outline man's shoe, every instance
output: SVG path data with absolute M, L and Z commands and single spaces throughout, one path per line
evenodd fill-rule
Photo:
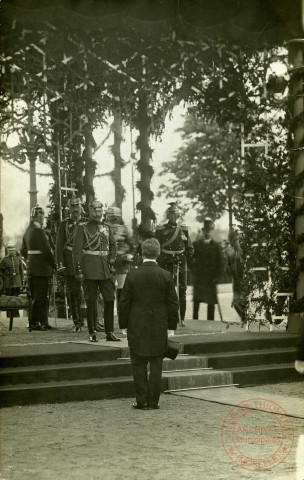
M 31 326 L 31 330 L 37 331 L 41 331 L 42 329 L 42 327 L 38 324 L 33 325 Z
M 181 326 L 184 327 L 185 327 L 185 321 L 183 320 L 181 320 Z
M 89 341 L 94 343 L 98 342 L 98 340 L 96 334 L 94 334 L 90 336 Z
M 45 324 L 41 326 L 41 330 L 45 330 L 44 331 L 48 330 L 52 330 L 55 328 L 53 327 L 52 326 L 48 324 Z
M 109 332 L 106 336 L 106 341 L 120 341 L 122 340 L 118 338 L 113 332 Z
M 149 410 L 156 410 L 160 408 L 160 406 L 158 405 L 153 405 L 155 406 L 151 405 L 148 405 L 147 408 Z
M 76 323 L 73 328 L 73 332 L 76 333 L 81 332 L 81 325 L 78 323 Z
M 147 410 L 148 408 L 149 407 L 145 404 L 137 404 L 136 402 L 132 404 L 132 406 L 134 409 Z
M 100 332 L 104 332 L 105 328 L 103 323 L 102 325 L 99 321 L 96 326 L 96 331 Z

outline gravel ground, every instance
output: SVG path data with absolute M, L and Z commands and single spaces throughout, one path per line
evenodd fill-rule
M 114 480 L 118 479 L 147 480 L 206 479 L 215 478 L 219 480 L 243 479 L 268 480 L 302 480 L 304 476 L 304 464 L 300 465 L 302 455 L 299 450 L 304 448 L 304 420 L 292 418 L 295 434 L 294 446 L 286 461 L 273 469 L 265 472 L 251 472 L 234 465 L 225 452 L 221 440 L 221 428 L 224 418 L 232 407 L 194 399 L 162 394 L 160 411 L 138 411 L 131 408 L 132 399 L 119 399 L 85 402 L 5 408 L 1 413 L 1 460 L 2 480 L 91 480 Z M 303 396 L 303 385 L 298 383 L 253 387 L 260 390 L 263 397 L 275 393 L 288 396 Z
M 191 398 L 162 394 L 160 411 L 137 411 L 131 408 L 132 399 L 119 399 L 5 408 L 1 410 L 1 480 L 122 480 L 189 480 L 216 478 L 218 480 L 246 479 L 263 480 L 304 480 L 303 452 L 304 448 L 304 419 L 292 418 L 295 434 L 295 441 L 291 452 L 285 461 L 273 469 L 265 472 L 249 472 L 232 463 L 222 446 L 221 433 L 222 422 L 232 407 Z M 15 319 L 12 333 L 8 331 L 8 321 L 2 312 L 1 317 L 2 345 L 13 345 L 33 343 L 86 340 L 88 336 L 86 327 L 80 334 L 73 334 L 71 322 L 57 319 L 57 329 L 52 331 L 28 333 L 26 329 L 27 318 Z M 253 390 L 260 391 L 263 398 L 274 394 L 292 397 L 303 397 L 303 383 L 255 386 Z M 194 333 L 187 326 L 176 333 Z M 116 334 L 121 334 L 116 323 Z M 50 324 L 55 326 L 54 320 L 50 318 Z M 248 395 L 250 399 L 250 388 L 246 388 Z

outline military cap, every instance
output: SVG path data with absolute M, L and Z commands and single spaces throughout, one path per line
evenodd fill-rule
M 213 227 L 213 220 L 209 217 L 205 217 L 204 222 L 203 230 L 211 230 Z
M 31 209 L 31 217 L 35 217 L 39 215 L 44 215 L 44 210 L 37 204 L 36 206 Z
M 68 207 L 75 205 L 80 205 L 82 204 L 82 200 L 80 198 L 76 197 L 73 197 L 68 200 Z

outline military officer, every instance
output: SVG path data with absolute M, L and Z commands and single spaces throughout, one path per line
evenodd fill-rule
M 9 296 L 17 296 L 20 294 L 21 288 L 23 284 L 23 266 L 22 262 L 21 257 L 16 255 L 16 249 L 14 244 L 10 242 L 7 245 L 7 255 L 1 260 L 0 265 L 0 269 L 4 270 L 5 286 L 5 294 Z M 12 313 L 14 317 L 19 317 L 19 312 L 20 311 L 16 310 Z M 9 316 L 7 311 L 7 316 Z
M 84 282 L 85 292 L 87 307 L 87 320 L 89 333 L 91 342 L 97 342 L 96 330 L 97 314 L 96 303 L 98 288 L 104 300 L 104 319 L 106 338 L 107 341 L 121 341 L 114 335 L 114 306 L 115 294 L 114 269 L 116 254 L 116 242 L 111 227 L 106 223 L 101 220 L 103 212 L 103 206 L 101 202 L 94 200 L 89 204 L 89 216 L 90 218 L 88 222 L 77 226 L 73 244 L 73 258 L 76 277 L 80 282 Z
M 189 235 L 187 226 L 183 225 L 178 225 L 177 221 L 179 217 L 179 210 L 176 202 L 172 202 L 166 212 L 168 223 L 156 227 L 155 236 L 159 241 L 161 246 L 161 253 L 158 259 L 158 264 L 172 274 L 177 284 L 177 279 L 178 280 L 179 290 L 178 294 L 179 298 L 181 326 L 185 326 L 186 299 L 187 279 L 187 262 L 189 262 L 192 256 L 194 250 Z M 177 270 L 178 272 L 178 278 L 177 277 Z
M 74 197 L 68 201 L 69 211 L 69 218 L 65 219 L 60 223 L 56 238 L 56 251 L 57 273 L 66 275 L 65 276 L 68 293 L 68 301 L 74 325 L 74 332 L 79 332 L 83 323 L 81 316 L 81 311 L 80 307 L 81 301 L 81 293 L 79 281 L 76 281 L 72 252 L 74 239 L 77 225 L 84 223 L 85 219 L 82 216 L 82 210 L 81 199 Z
M 53 328 L 48 324 L 48 293 L 49 281 L 54 269 L 55 265 L 53 253 L 47 237 L 43 229 L 44 215 L 43 209 L 37 204 L 31 211 L 31 221 L 24 235 L 23 239 L 21 252 L 23 256 L 27 261 L 27 275 L 29 279 L 29 285 L 32 299 L 31 310 L 31 326 L 32 330 L 49 330 Z
M 117 246 L 117 252 L 115 268 L 116 276 L 115 274 L 117 285 L 117 308 L 119 308 L 119 302 L 121 293 L 124 283 L 127 274 L 130 269 L 130 264 L 133 258 L 131 251 L 131 245 L 128 236 L 127 228 L 122 219 L 122 214 L 120 209 L 116 207 L 109 207 L 106 212 L 106 218 L 112 229 Z

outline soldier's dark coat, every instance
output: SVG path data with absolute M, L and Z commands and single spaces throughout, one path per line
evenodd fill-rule
M 18 288 L 22 287 L 23 281 L 23 266 L 22 261 L 20 257 L 16 255 L 10 256 L 12 255 L 7 255 L 1 260 L 0 265 L 1 269 L 5 270 L 5 288 L 7 289 L 14 288 Z
M 41 226 L 38 222 L 31 221 L 24 235 L 21 252 L 23 257 L 27 259 L 27 276 L 51 276 L 54 268 L 54 256 L 49 242 L 46 235 Z M 27 253 L 30 251 L 39 251 L 42 253 L 36 254 Z
M 189 236 L 188 230 L 186 226 L 179 226 L 171 224 L 169 222 L 163 225 L 157 226 L 155 233 L 155 238 L 160 242 L 161 248 L 161 253 L 157 261 L 159 265 L 172 273 L 173 267 L 173 256 L 169 253 L 164 252 L 164 249 L 170 252 L 181 252 L 177 254 L 181 263 L 181 268 L 185 268 L 187 263 L 191 259 L 193 252 L 193 246 Z M 170 242 L 170 244 L 163 247 L 163 244 L 171 239 L 175 232 L 178 228 L 178 232 L 174 240 Z
M 85 223 L 85 219 L 80 219 L 79 221 L 75 221 L 69 218 L 62 221 L 59 226 L 56 239 L 56 260 L 57 264 L 62 263 L 66 269 L 65 274 L 68 275 L 75 275 L 75 271 L 74 267 L 72 251 L 73 247 L 73 243 L 76 231 L 77 226 L 81 224 Z

